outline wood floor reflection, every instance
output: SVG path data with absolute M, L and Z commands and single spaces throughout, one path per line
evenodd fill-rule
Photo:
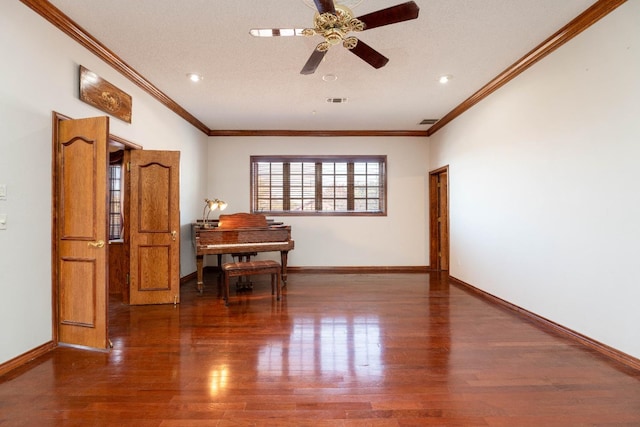
M 289 283 L 280 303 L 271 296 L 269 277 L 253 277 L 254 291 L 237 295 L 232 290 L 229 308 L 225 308 L 211 276 L 202 297 L 195 290 L 195 282 L 182 285 L 180 305 L 130 307 L 112 300 L 110 327 L 114 349 L 104 353 L 62 347 L 22 368 L 0 378 L 0 426 L 334 426 L 531 426 L 640 425 L 640 373 L 541 328 L 458 287 L 450 286 L 446 276 L 438 274 L 295 274 L 289 274 Z

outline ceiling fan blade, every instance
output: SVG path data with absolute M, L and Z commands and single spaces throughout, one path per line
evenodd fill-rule
M 414 1 L 411 1 L 394 6 L 364 15 L 357 18 L 365 24 L 365 30 L 391 24 L 418 18 L 419 8 Z
M 319 51 L 315 49 L 304 66 L 300 73 L 306 75 L 314 73 L 327 52 L 328 51 Z
M 290 28 L 282 29 L 284 28 L 276 29 L 278 28 L 270 29 L 272 28 L 264 29 L 254 29 L 249 30 L 250 35 L 257 37 L 264 37 L 287 36 L 302 36 L 304 29 L 300 29 L 296 28 L 294 29 Z
M 314 0 L 317 9 L 320 14 L 326 13 L 330 13 L 335 14 L 335 6 L 333 0 Z
M 356 55 L 372 66 L 377 69 L 383 67 L 390 60 L 360 40 L 358 42 L 354 48 L 349 50 Z

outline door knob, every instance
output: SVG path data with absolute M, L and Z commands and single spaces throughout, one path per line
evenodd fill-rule
M 171 231 L 172 240 L 175 241 L 176 239 L 177 233 L 174 229 L 174 231 Z

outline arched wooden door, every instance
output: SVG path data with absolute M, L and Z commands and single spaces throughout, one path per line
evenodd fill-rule
M 159 304 L 180 302 L 180 224 L 179 195 L 179 151 L 133 150 L 125 153 L 125 158 L 129 189 L 126 193 L 129 209 L 129 220 L 124 229 L 128 239 L 130 280 L 129 287 L 129 304 Z
M 55 315 L 57 342 L 102 349 L 108 348 L 107 294 L 108 228 L 106 199 L 107 195 L 107 158 L 109 127 L 109 117 L 101 117 L 73 120 L 54 115 L 57 132 L 54 138 L 54 192 L 53 199 L 54 223 L 52 227 L 54 235 L 54 261 L 52 266 L 54 287 Z

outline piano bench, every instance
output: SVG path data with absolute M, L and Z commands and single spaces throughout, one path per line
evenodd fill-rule
M 277 300 L 280 300 L 281 294 L 281 266 L 278 262 L 270 260 L 261 260 L 259 261 L 233 262 L 223 264 L 222 269 L 224 276 L 224 282 L 223 286 L 225 305 L 229 304 L 229 278 L 234 277 L 263 274 L 271 274 L 271 291 L 277 295 Z

